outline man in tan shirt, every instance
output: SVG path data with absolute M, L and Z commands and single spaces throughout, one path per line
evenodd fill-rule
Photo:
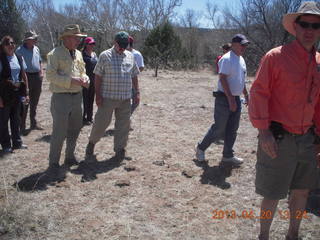
M 52 93 L 51 104 L 51 108 L 50 108 L 53 120 L 53 127 L 50 145 L 49 162 L 49 166 L 48 170 L 49 174 L 55 177 L 59 175 L 59 161 L 64 140 L 66 139 L 66 151 L 64 165 L 69 166 L 79 163 L 76 160 L 74 153 L 76 142 L 82 126 L 82 109 L 81 105 L 82 101 L 82 87 L 89 87 L 89 79 L 85 72 L 85 64 L 83 60 L 81 52 L 76 49 L 80 42 L 81 37 L 85 37 L 86 35 L 81 33 L 78 25 L 73 24 L 71 25 L 67 25 L 60 37 L 63 42 L 62 46 L 57 47 L 48 53 L 47 79 L 50 83 L 49 89 Z

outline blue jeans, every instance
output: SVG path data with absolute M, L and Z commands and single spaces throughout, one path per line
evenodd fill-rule
M 229 158 L 234 156 L 233 153 L 233 148 L 237 135 L 237 131 L 239 127 L 240 118 L 241 112 L 241 103 L 239 95 L 235 97 L 237 108 L 235 112 L 231 112 L 229 108 L 229 104 L 226 96 L 222 92 L 215 98 L 214 117 L 214 123 L 208 131 L 202 141 L 198 144 L 198 148 L 203 151 L 204 151 L 214 142 L 221 139 L 224 139 L 223 157 Z

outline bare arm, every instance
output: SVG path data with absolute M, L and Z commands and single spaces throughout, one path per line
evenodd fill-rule
M 96 99 L 96 103 L 98 107 L 102 105 L 102 101 L 103 99 L 101 93 L 101 87 L 102 77 L 99 75 L 95 74 L 95 89 Z
M 249 103 L 249 95 L 246 88 L 246 85 L 244 85 L 243 94 L 245 98 L 246 103 L 245 104 L 247 107 Z
M 134 77 L 132 77 L 132 83 L 133 87 L 135 90 L 135 95 L 133 101 L 134 99 L 134 103 L 138 105 L 140 102 L 140 92 L 139 88 L 138 77 L 136 76 Z
M 220 73 L 219 76 L 221 84 L 223 88 L 224 92 L 227 97 L 229 105 L 229 107 L 230 111 L 235 112 L 237 108 L 237 104 L 236 103 L 235 98 L 232 94 L 230 90 L 229 83 L 228 85 L 227 79 L 227 75 Z

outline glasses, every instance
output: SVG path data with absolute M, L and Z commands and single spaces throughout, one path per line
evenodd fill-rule
M 302 21 L 298 21 L 297 24 L 299 24 L 302 28 L 307 29 L 313 28 L 311 29 L 315 30 L 318 30 L 320 27 L 320 23 L 311 23 Z
M 5 44 L 6 46 L 15 45 L 15 42 L 11 41 Z

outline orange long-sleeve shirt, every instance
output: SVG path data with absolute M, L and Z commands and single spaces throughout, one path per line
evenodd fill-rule
M 299 134 L 305 134 L 311 126 L 315 123 L 317 135 L 320 135 L 320 105 L 319 101 L 320 87 L 320 54 L 315 51 L 311 53 L 307 52 L 297 40 L 291 43 L 270 50 L 262 59 L 253 84 L 250 91 L 249 116 L 253 126 L 259 129 L 267 129 L 271 121 L 275 121 L 281 123 L 286 130 L 292 133 Z

